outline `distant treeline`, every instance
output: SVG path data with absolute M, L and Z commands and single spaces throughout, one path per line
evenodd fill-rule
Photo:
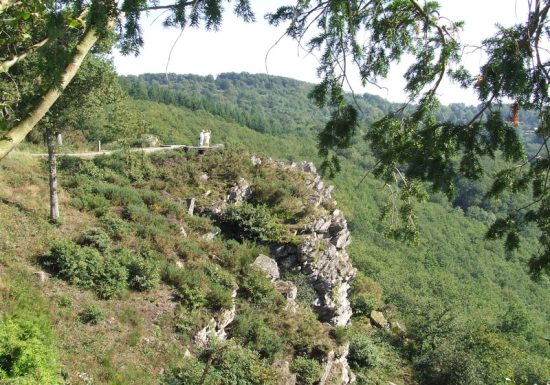
M 184 107 L 194 110 L 202 109 L 231 122 L 237 123 L 263 133 L 305 135 L 313 135 L 316 129 L 324 125 L 328 116 L 328 110 L 320 109 L 307 97 L 314 85 L 308 83 L 288 78 L 263 74 L 235 73 L 223 73 L 216 77 L 210 76 L 166 74 L 145 74 L 137 76 L 120 76 L 120 83 L 132 98 L 152 101 Z M 363 122 L 370 123 L 379 119 L 386 114 L 401 108 L 400 104 L 392 103 L 378 96 L 367 94 L 353 96 L 349 94 L 350 102 L 357 104 L 361 112 Z M 459 103 L 440 107 L 436 115 L 438 120 L 456 123 L 467 123 L 477 112 L 479 108 Z M 521 111 L 521 128 L 532 129 L 538 125 L 537 116 L 534 112 Z M 508 107 L 503 105 L 503 115 L 508 114 Z

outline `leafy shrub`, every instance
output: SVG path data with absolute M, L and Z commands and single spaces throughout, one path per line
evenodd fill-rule
M 206 296 L 207 303 L 209 308 L 215 311 L 218 311 L 222 309 L 230 309 L 233 303 L 233 299 L 230 290 L 218 284 L 210 285 L 210 289 Z
M 104 259 L 97 249 L 89 247 L 83 247 L 71 241 L 61 241 L 54 244 L 50 250 L 50 255 L 44 260 L 44 265 L 54 271 L 57 275 L 66 280 L 70 283 L 85 289 L 92 289 L 97 293 L 100 298 L 108 299 L 122 292 L 127 287 L 128 271 L 117 260 L 110 258 Z
M 353 310 L 355 315 L 361 315 L 366 316 L 370 314 L 372 310 L 375 310 L 381 307 L 383 303 L 382 298 L 382 287 L 376 282 L 362 274 L 360 272 L 354 280 L 352 284 L 352 289 L 350 293 L 350 298 Z
M 200 361 L 194 357 L 186 359 L 181 367 L 174 369 L 163 379 L 162 384 L 167 385 L 218 385 L 219 383 L 215 377 L 214 379 L 211 373 L 209 376 L 207 371 L 205 378 L 202 377 L 205 372 L 205 365 L 200 362 Z
M 49 385 L 60 384 L 61 380 L 55 359 L 55 353 L 52 347 L 52 337 L 44 327 L 45 325 L 28 320 L 7 319 L 0 322 L 0 383 L 7 384 L 32 385 L 36 384 Z
M 123 220 L 117 216 L 112 214 L 108 214 L 100 217 L 100 222 L 102 226 L 110 237 L 114 240 L 120 241 L 128 234 L 129 230 L 128 224 Z
M 376 368 L 381 362 L 381 354 L 378 348 L 368 336 L 362 335 L 355 335 L 350 342 L 350 349 L 348 359 L 351 367 L 355 369 L 364 368 Z
M 204 275 L 201 270 L 191 266 L 189 269 L 179 269 L 173 266 L 168 266 L 164 273 L 163 280 L 167 283 L 175 287 L 176 291 L 175 297 L 185 306 L 190 310 L 197 309 L 207 305 L 206 290 L 203 289 Z
M 111 210 L 111 205 L 108 199 L 100 195 L 81 192 L 72 202 L 73 206 L 80 210 L 84 210 L 89 211 L 100 217 L 107 214 Z
M 213 355 L 212 365 L 213 369 L 213 374 L 219 378 L 219 384 L 228 385 L 268 385 L 275 384 L 277 377 L 275 372 L 270 368 L 264 365 L 256 353 L 248 349 L 229 342 L 218 349 L 215 345 L 212 352 L 206 352 Z
M 263 205 L 254 206 L 248 203 L 241 203 L 243 204 L 229 206 L 223 215 L 222 219 L 229 228 L 228 230 L 233 233 L 237 238 L 246 239 L 258 239 L 264 241 L 279 241 L 282 236 L 282 227 L 279 223 L 276 217 L 272 215 L 268 207 Z
M 160 275 L 159 257 L 153 251 L 144 249 L 138 253 L 123 248 L 116 251 L 116 257 L 126 268 L 128 272 L 128 286 L 132 289 L 138 291 L 146 291 L 155 288 L 159 284 L 161 276 Z
M 193 338 L 199 330 L 205 326 L 211 318 L 211 314 L 204 308 L 192 310 L 190 311 L 186 308 L 180 308 L 177 313 L 175 328 L 176 332 L 183 334 L 185 336 L 189 336 Z
M 282 295 L 274 289 L 272 284 L 268 278 L 263 273 L 253 269 L 249 269 L 241 279 L 240 290 L 243 296 L 255 304 L 268 304 L 276 306 L 282 306 L 284 300 Z
M 300 317 L 293 322 L 299 322 L 289 337 L 289 341 L 294 349 L 296 355 L 314 357 L 320 360 L 326 358 L 327 354 L 334 348 L 334 343 L 328 336 L 326 332 L 318 321 L 317 316 L 314 312 L 308 309 L 304 309 L 302 313 L 297 315 Z
M 79 314 L 79 318 L 82 323 L 87 324 L 95 325 L 105 319 L 105 315 L 104 311 L 94 305 L 89 305 L 82 310 Z
M 296 374 L 297 378 L 298 384 L 303 385 L 312 385 L 320 379 L 321 375 L 321 368 L 320 364 L 316 361 L 312 359 L 302 356 L 300 356 L 293 360 L 290 366 L 291 371 Z
M 128 204 L 124 209 L 122 215 L 123 218 L 130 221 L 140 223 L 149 223 L 150 221 L 151 214 L 147 208 L 147 207 L 141 204 Z
M 101 268 L 101 256 L 97 250 L 89 247 L 82 247 L 71 241 L 61 241 L 54 244 L 50 250 L 50 254 L 47 258 L 44 263 L 47 267 L 52 269 L 56 274 L 70 283 L 78 286 L 82 288 L 90 289 L 95 286 L 95 279 Z
M 60 307 L 64 307 L 68 308 L 72 306 L 72 300 L 70 296 L 66 294 L 61 294 L 56 297 L 56 302 Z
M 155 261 L 147 260 L 143 258 L 136 258 L 127 266 L 129 277 L 129 287 L 134 290 L 141 291 L 146 291 L 155 288 L 160 283 L 160 270 L 157 263 Z
M 78 244 L 82 246 L 89 246 L 94 248 L 101 252 L 105 252 L 109 250 L 111 246 L 111 240 L 107 234 L 103 229 L 99 228 L 91 228 L 82 233 L 78 240 Z
M 260 318 L 256 312 L 246 311 L 237 316 L 231 327 L 231 338 L 239 338 L 243 345 L 258 352 L 262 358 L 272 359 L 283 347 L 283 343 L 280 337 L 266 325 L 264 321 Z
M 127 288 L 128 276 L 128 270 L 115 259 L 111 258 L 107 258 L 101 265 L 101 268 L 94 277 L 94 281 L 95 285 L 94 289 L 98 296 L 103 299 L 109 299 L 122 293 Z

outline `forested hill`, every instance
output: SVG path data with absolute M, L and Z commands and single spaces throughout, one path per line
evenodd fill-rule
M 215 78 L 211 76 L 168 74 L 145 74 L 137 76 L 121 76 L 119 81 L 132 98 L 185 107 L 193 110 L 202 109 L 223 118 L 243 125 L 260 132 L 277 134 L 292 133 L 302 136 L 315 133 L 317 128 L 324 125 L 328 116 L 328 111 L 319 109 L 308 96 L 313 86 L 312 84 L 288 78 L 263 74 L 252 74 L 244 73 L 222 73 Z M 402 105 L 390 102 L 378 96 L 366 94 L 350 96 L 350 101 L 358 105 L 364 122 L 369 123 L 377 120 L 387 113 L 398 109 Z M 437 118 L 442 121 L 448 121 L 456 123 L 467 122 L 477 113 L 477 107 L 457 103 L 441 107 L 437 113 Z M 532 130 L 537 124 L 536 115 L 524 110 L 521 114 L 521 128 Z M 508 109 L 504 108 L 503 114 L 508 114 Z

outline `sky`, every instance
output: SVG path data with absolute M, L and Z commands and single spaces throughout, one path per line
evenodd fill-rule
M 257 17 L 256 23 L 246 24 L 229 12 L 224 13 L 224 20 L 219 31 L 206 31 L 202 29 L 187 28 L 183 32 L 177 29 L 168 29 L 162 26 L 163 15 L 158 11 L 150 13 L 143 22 L 144 45 L 139 56 L 123 56 L 115 51 L 114 60 L 117 71 L 121 74 L 162 73 L 169 72 L 181 74 L 216 75 L 225 72 L 238 72 L 261 73 L 288 77 L 314 83 L 319 81 L 316 75 L 317 59 L 300 48 L 297 43 L 288 38 L 284 38 L 277 42 L 285 29 L 272 27 L 263 19 L 263 15 L 269 11 L 275 10 L 279 5 L 290 4 L 292 0 L 252 0 L 252 5 Z M 441 15 L 453 20 L 462 20 L 466 23 L 459 37 L 462 43 L 474 46 L 479 44 L 482 39 L 492 35 L 496 30 L 496 22 L 506 26 L 525 20 L 527 13 L 527 0 L 441 0 Z M 402 76 L 406 66 L 406 61 L 392 70 L 387 79 L 379 83 L 383 89 L 370 85 L 363 87 L 358 76 L 349 76 L 352 89 L 356 94 L 370 93 L 379 95 L 393 102 L 403 102 L 406 98 Z M 473 92 L 464 90 L 446 81 L 440 88 L 439 96 L 444 104 L 455 103 L 478 104 Z M 463 53 L 463 61 L 468 69 L 475 74 L 483 62 L 483 56 L 479 50 L 469 49 Z

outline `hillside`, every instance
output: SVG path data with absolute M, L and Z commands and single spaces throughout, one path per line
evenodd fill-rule
M 366 173 L 374 163 L 361 139 L 351 149 L 343 151 L 342 171 L 331 181 L 335 202 L 312 208 L 309 199 L 308 174 L 266 158 L 316 162 L 315 131 L 325 119 L 306 98 L 310 85 L 289 79 L 243 74 L 226 74 L 215 79 L 192 76 L 171 79 L 171 84 L 162 84 L 163 75 L 148 75 L 141 79 L 122 78 L 121 82 L 137 100 L 129 100 L 125 113 L 141 122 L 133 134 L 137 140 L 144 133 L 156 134 L 163 143 L 195 143 L 202 128 L 213 130 L 213 143 L 223 143 L 228 151 L 197 156 L 177 153 L 142 157 L 126 153 L 93 161 L 65 161 L 61 168 L 63 224 L 57 228 L 47 223 L 45 170 L 42 163 L 17 153 L 0 167 L 0 210 L 3 226 L 0 236 L 0 287 L 3 334 L 10 337 L 25 332 L 42 343 L 22 346 L 41 358 L 42 383 L 56 383 L 63 372 L 69 383 L 128 384 L 267 384 L 283 372 L 295 373 L 298 385 L 318 383 L 330 350 L 337 352 L 350 341 L 349 361 L 359 384 L 498 384 L 508 377 L 516 384 L 541 383 L 549 378 L 549 345 L 542 337 L 550 335 L 550 283 L 546 277 L 535 283 L 526 273 L 526 262 L 535 250 L 534 229 L 525 229 L 526 240 L 518 252 L 505 254 L 502 243 L 483 239 L 487 226 L 498 214 L 525 198 L 510 195 L 500 202 L 487 201 L 481 197 L 488 181 L 465 183 L 454 202 L 434 193 L 429 202 L 418 207 L 419 243 L 412 245 L 385 237 L 389 224 L 379 218 L 389 196 L 382 184 Z M 350 327 L 330 326 L 313 304 L 316 292 L 300 274 L 290 269 L 282 279 L 293 282 L 298 289 L 297 312 L 288 314 L 284 298 L 263 275 L 249 267 L 260 253 L 275 258 L 274 244 L 300 245 L 296 236 L 316 218 L 332 212 L 337 207 L 344 213 L 353 239 L 347 250 L 357 271 L 349 296 L 354 313 Z M 97 138 L 107 142 L 128 138 L 107 123 L 109 110 L 93 124 L 67 133 L 69 146 L 91 146 Z M 227 328 L 228 342 L 199 349 L 194 339 L 199 330 L 236 303 L 236 320 Z M 251 200 L 221 217 L 213 209 L 243 178 L 251 185 Z M 392 107 L 382 99 L 365 95 L 360 98 L 372 118 Z M 393 323 L 390 331 L 376 327 L 372 311 L 379 311 Z M 42 284 L 31 273 L 44 268 L 52 277 Z M 189 216 L 185 199 L 195 197 L 197 215 Z M 259 155 L 263 164 L 255 166 L 251 154 Z M 467 116 L 472 109 L 449 108 Z M 0 344 L 0 357 L 6 357 L 7 345 Z

